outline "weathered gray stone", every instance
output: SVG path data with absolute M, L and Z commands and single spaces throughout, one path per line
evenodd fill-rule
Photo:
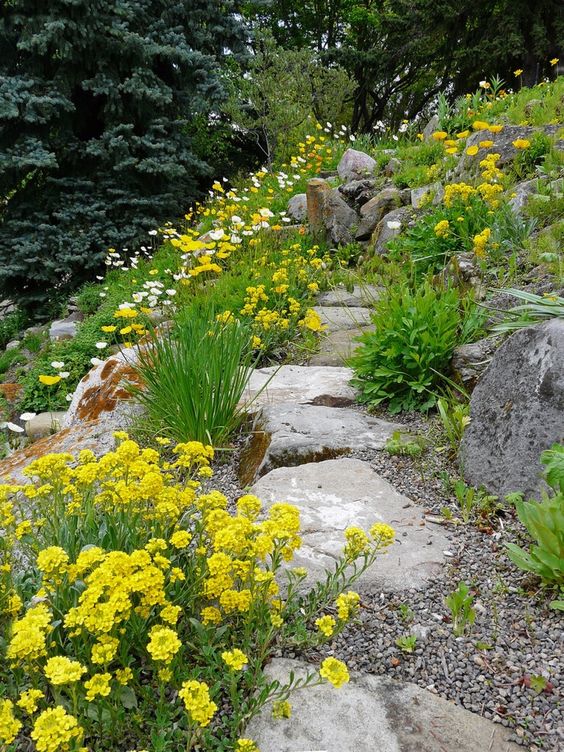
M 454 172 L 455 177 L 467 176 L 471 177 L 480 172 L 479 162 L 489 153 L 496 153 L 500 155 L 496 163 L 499 168 L 503 168 L 512 162 L 520 150 L 513 146 L 513 141 L 520 139 L 531 140 L 535 133 L 542 132 L 553 138 L 559 131 L 559 126 L 549 125 L 541 127 L 515 126 L 506 125 L 500 133 L 494 134 L 487 130 L 477 131 L 468 137 L 465 150 Z M 483 141 L 493 141 L 492 147 L 480 148 L 478 154 L 471 156 L 466 153 L 467 149 L 472 146 L 478 146 Z M 560 139 L 555 145 L 560 149 L 564 149 L 564 140 Z
M 355 584 L 362 592 L 399 591 L 410 588 L 422 588 L 440 572 L 447 543 L 444 530 L 438 526 L 427 526 L 421 508 L 415 505 L 372 469 L 369 463 L 354 459 L 337 459 L 301 465 L 294 468 L 278 468 L 265 475 L 252 487 L 251 492 L 259 497 L 267 507 L 282 499 L 297 506 L 300 510 L 302 527 L 302 547 L 297 551 L 293 561 L 295 566 L 305 566 L 308 570 L 307 586 L 324 578 L 326 569 L 331 569 L 336 558 L 341 554 L 344 544 L 344 530 L 350 526 L 357 526 L 367 530 L 376 522 L 386 522 L 396 529 L 396 541 Z
M 401 159 L 394 157 L 392 157 L 387 164 L 384 169 L 384 173 L 388 178 L 400 171 L 402 164 Z
M 344 181 L 360 180 L 373 175 L 377 165 L 376 161 L 371 157 L 363 152 L 351 148 L 346 150 L 341 159 L 337 168 L 339 177 Z
M 353 238 L 352 228 L 357 226 L 359 221 L 358 215 L 345 201 L 336 188 L 325 195 L 324 216 L 324 221 L 328 236 L 328 240 L 336 245 L 344 245 L 352 242 Z
M 528 496 L 538 496 L 543 485 L 541 478 L 542 467 L 539 461 L 540 453 L 555 443 L 564 443 L 564 320 L 554 319 L 547 322 L 517 331 L 497 350 L 488 368 L 478 383 L 472 395 L 470 406 L 471 422 L 463 437 L 460 453 L 460 464 L 466 481 L 477 486 L 484 485 L 488 490 L 501 495 L 520 490 Z
M 361 327 L 357 328 L 338 330 L 322 336 L 319 342 L 319 351 L 309 359 L 309 366 L 342 366 L 347 365 L 348 360 L 360 345 L 356 338 L 373 328 L 371 327 Z
M 242 403 L 249 405 L 250 412 L 255 412 L 264 405 L 278 404 L 282 402 L 294 402 L 298 404 L 310 404 L 332 406 L 348 406 L 354 402 L 357 392 L 350 384 L 353 373 L 350 368 L 334 367 L 283 365 L 264 368 L 254 370 L 242 398 Z
M 370 246 L 375 254 L 384 255 L 387 251 L 387 243 L 407 228 L 413 226 L 420 212 L 409 206 L 403 206 L 386 214 L 378 224 L 375 229 L 370 241 Z
M 454 352 L 451 364 L 453 372 L 468 391 L 472 391 L 475 387 L 480 377 L 488 366 L 494 353 L 501 343 L 500 337 L 492 336 L 480 340 L 476 342 L 463 345 L 456 348 Z
M 351 293 L 344 287 L 337 287 L 320 295 L 318 301 L 320 306 L 338 306 L 361 307 L 367 304 L 370 304 L 377 300 L 380 294 L 381 290 L 373 285 L 355 285 Z
M 244 735 L 255 740 L 261 752 L 475 752 L 518 752 L 523 748 L 507 740 L 511 733 L 509 729 L 468 711 L 414 684 L 397 681 L 386 677 L 354 672 L 349 682 L 337 690 L 327 683 L 299 690 L 291 695 L 292 719 L 278 721 L 272 720 L 272 708 L 268 704 L 250 723 Z M 302 661 L 278 658 L 272 661 L 266 671 L 270 681 L 277 680 L 283 686 L 288 683 L 291 671 L 297 677 L 304 678 L 310 673 L 316 673 L 316 666 Z
M 111 356 L 100 364 L 93 367 L 77 386 L 64 421 L 63 428 L 73 426 L 81 422 L 103 418 L 109 432 L 126 427 L 131 423 L 133 417 L 142 414 L 142 407 L 131 399 L 131 395 L 125 387 L 127 382 L 139 384 L 139 380 L 133 368 L 138 356 L 138 351 L 136 347 L 123 350 L 119 353 Z
M 255 419 L 250 447 L 246 457 L 256 469 L 255 476 L 259 477 L 278 467 L 289 467 L 334 458 L 354 449 L 382 449 L 395 432 L 403 430 L 401 425 L 387 422 L 352 409 L 284 403 L 263 408 Z
M 49 337 L 51 341 L 57 341 L 75 338 L 77 331 L 77 323 L 75 320 L 63 319 L 61 320 L 57 320 L 52 322 L 49 329 Z
M 412 189 L 410 192 L 411 203 L 414 208 L 420 208 L 429 202 L 433 205 L 439 204 L 442 200 L 444 196 L 444 188 L 440 182 L 436 182 L 431 184 Z
M 514 189 L 513 193 L 516 195 L 509 201 L 509 205 L 515 214 L 521 214 L 527 203 L 531 195 L 537 192 L 538 186 L 538 179 L 532 179 L 517 184 Z
M 366 240 L 370 238 L 377 225 L 382 219 L 386 215 L 392 210 L 400 207 L 402 203 L 402 199 L 400 191 L 396 188 L 392 186 L 384 189 L 377 194 L 360 208 L 360 222 L 355 235 L 356 240 Z
M 366 179 L 362 180 L 356 180 L 340 185 L 338 189 L 349 205 L 358 210 L 374 196 L 376 191 L 376 181 L 372 179 Z
M 428 122 L 423 130 L 423 134 L 424 140 L 428 141 L 432 139 L 433 133 L 439 129 L 439 118 L 437 114 L 434 114 Z
M 371 320 L 372 310 L 364 307 L 349 307 L 313 306 L 320 318 L 322 323 L 326 327 L 325 330 L 328 334 L 336 331 L 356 328 L 370 324 Z
M 20 341 L 16 339 L 17 340 L 12 340 L 7 343 L 4 350 L 8 351 L 16 349 L 20 346 L 21 342 Z
M 305 221 L 307 217 L 307 198 L 305 193 L 300 193 L 292 196 L 288 203 L 287 210 L 288 216 L 300 224 Z
M 40 413 L 25 423 L 25 430 L 26 434 L 30 439 L 35 440 L 49 436 L 59 431 L 63 423 L 67 412 L 58 412 L 46 412 Z

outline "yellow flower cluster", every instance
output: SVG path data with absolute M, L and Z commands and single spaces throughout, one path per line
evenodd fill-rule
M 346 665 L 341 661 L 332 657 L 328 657 L 323 661 L 319 672 L 321 677 L 331 683 L 334 687 L 339 688 L 350 680 L 349 674 Z
M 441 220 L 435 225 L 434 230 L 436 237 L 447 237 L 450 228 L 450 224 L 448 220 Z
M 462 182 L 458 183 L 450 183 L 445 186 L 444 202 L 447 207 L 451 207 L 456 202 L 467 203 L 470 197 L 476 193 L 476 189 L 467 183 Z
M 225 664 L 231 669 L 235 671 L 240 671 L 248 662 L 248 658 L 242 651 L 238 649 L 234 649 L 234 650 L 222 652 L 221 656 Z
M 484 258 L 486 255 L 486 247 L 488 242 L 490 238 L 491 232 L 490 228 L 485 228 L 482 232 L 474 236 L 473 240 L 474 244 L 474 248 L 473 248 L 475 255 L 479 258 Z
M 206 727 L 209 723 L 217 710 L 217 705 L 210 698 L 208 684 L 194 680 L 191 680 L 183 683 L 179 696 L 183 701 L 187 712 L 192 721 L 202 727 Z

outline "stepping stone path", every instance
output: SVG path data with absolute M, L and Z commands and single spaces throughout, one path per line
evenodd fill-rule
M 415 685 L 369 674 L 353 673 L 350 682 L 338 689 L 326 684 L 297 691 L 291 698 L 292 714 L 290 719 L 277 721 L 272 719 L 271 708 L 267 708 L 249 724 L 244 734 L 255 740 L 262 752 L 517 752 L 523 748 L 506 740 L 511 733 L 508 729 L 461 708 L 430 692 Z M 268 676 L 283 683 L 287 682 L 291 671 L 300 678 L 313 668 L 300 661 L 276 659 L 269 665 Z
M 253 438 L 243 458 L 241 470 L 247 485 L 257 478 L 249 491 L 261 498 L 266 508 L 278 501 L 286 501 L 300 508 L 303 542 L 294 559 L 293 566 L 305 566 L 309 572 L 306 587 L 323 578 L 343 550 L 345 529 L 353 525 L 367 530 L 378 520 L 394 526 L 397 540 L 353 586 L 361 593 L 402 592 L 411 588 L 424 589 L 442 569 L 449 543 L 445 528 L 426 519 L 424 509 L 407 498 L 374 471 L 368 462 L 340 456 L 351 450 L 381 449 L 399 426 L 351 409 L 357 393 L 350 383 L 352 370 L 343 366 L 314 364 L 257 369 L 253 374 L 243 400 L 255 417 Z M 327 684 L 299 691 L 292 697 L 293 713 L 289 721 L 273 721 L 270 707 L 265 707 L 244 732 L 265 752 L 472 752 L 480 748 L 492 752 L 515 752 L 520 748 L 506 740 L 512 732 L 415 685 L 369 674 L 353 673 L 350 682 L 338 690 Z M 331 332 L 322 342 L 325 351 L 319 355 L 337 363 L 341 353 L 329 350 L 331 346 L 352 348 L 352 338 L 371 320 L 364 291 L 355 288 L 352 294 L 340 289 L 324 295 L 316 309 Z M 297 677 L 316 668 L 306 662 L 279 658 L 272 661 L 267 670 L 271 678 L 285 683 L 292 670 Z
M 332 569 L 344 546 L 344 530 L 353 525 L 367 530 L 376 522 L 386 522 L 396 529 L 396 541 L 354 585 L 362 592 L 400 591 L 410 588 L 422 589 L 440 570 L 448 544 L 443 527 L 425 522 L 422 508 L 413 503 L 373 470 L 369 463 L 354 459 L 345 458 L 307 464 L 292 468 L 278 468 L 265 475 L 252 487 L 251 492 L 261 499 L 266 508 L 282 499 L 300 508 L 302 528 L 302 545 L 294 557 L 293 565 L 306 567 L 311 575 L 305 585 L 324 578 L 325 569 Z

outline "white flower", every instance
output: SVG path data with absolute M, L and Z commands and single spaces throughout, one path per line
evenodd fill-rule
M 71 402 L 73 398 L 73 395 L 71 394 L 67 394 L 65 398 L 67 402 Z
M 99 366 L 103 364 L 105 362 L 104 361 L 96 357 L 92 357 L 90 361 L 93 366 Z
M 108 343 L 107 342 L 99 341 L 101 342 L 97 342 L 95 346 L 96 346 L 97 349 L 101 350 L 107 347 Z
M 164 292 L 170 296 L 173 296 L 177 294 L 177 292 L 176 290 L 171 288 L 172 289 L 168 289 Z
M 266 218 L 270 218 L 274 216 L 274 214 L 267 208 L 261 208 L 258 213 L 261 217 Z
M 57 374 L 59 375 L 61 379 L 67 379 L 70 374 L 70 372 L 66 371 L 61 371 Z
M 100 291 L 99 296 L 103 298 L 106 297 L 106 293 L 105 292 L 101 292 Z
M 36 415 L 36 413 L 34 412 L 26 412 L 20 415 L 20 420 L 24 421 L 25 422 L 32 420 Z
M 209 237 L 215 241 L 221 240 L 223 237 L 224 231 L 220 227 L 220 229 L 212 231 L 209 232 Z
M 96 275 L 96 279 L 100 281 L 101 281 L 105 278 L 102 276 Z
M 398 141 L 399 141 L 399 138 L 395 133 L 392 137 L 393 140 Z
M 11 431 L 16 433 L 20 433 L 24 432 L 24 428 L 16 424 L 9 422 L 7 422 L 5 427 L 9 429 Z
M 349 139 L 352 142 L 356 141 L 356 136 L 355 138 L 354 134 L 350 134 Z
M 65 366 L 64 362 L 60 361 L 52 361 L 50 365 L 51 365 L 51 367 L 57 370 L 61 369 Z
M 401 228 L 401 222 L 399 221 L 389 221 L 388 220 L 387 225 L 388 228 L 393 230 L 397 230 Z
M 147 233 L 151 236 L 156 236 L 158 234 L 157 231 L 158 230 L 152 230 Z

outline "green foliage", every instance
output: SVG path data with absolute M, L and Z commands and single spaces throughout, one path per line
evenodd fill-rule
M 395 641 L 396 646 L 400 648 L 403 652 L 409 654 L 413 652 L 415 648 L 417 639 L 416 635 L 405 635 L 398 637 Z
M 26 362 L 26 358 L 17 348 L 0 353 L 0 377 L 4 375 L 9 368 L 18 364 L 22 364 Z
M 16 337 L 26 325 L 27 319 L 23 311 L 17 310 L 8 314 L 0 319 L 0 349 L 5 347 L 7 343 Z
M 506 544 L 508 556 L 519 568 L 537 575 L 545 584 L 564 588 L 564 446 L 555 445 L 541 455 L 541 462 L 546 465 L 545 477 L 553 491 L 543 494 L 542 502 L 532 501 L 526 502 L 521 498 L 515 499 L 515 505 L 519 519 L 535 542 L 527 551 L 512 543 Z
M 458 637 L 463 635 L 467 629 L 473 625 L 476 617 L 476 612 L 472 605 L 473 601 L 473 596 L 470 592 L 469 587 L 464 582 L 460 582 L 456 590 L 445 598 L 445 603 L 451 612 L 452 618 L 452 626 L 454 635 Z
M 493 332 L 509 332 L 554 318 L 564 318 L 564 298 L 554 295 L 541 296 L 521 290 L 511 288 L 502 291 L 523 302 L 523 303 L 508 310 L 504 315 L 504 320 L 492 327 Z
M 546 227 L 558 222 L 563 226 L 564 208 L 564 179 L 562 182 L 562 190 L 559 192 L 534 195 L 528 200 L 526 207 L 526 214 L 537 224 L 541 227 Z
M 536 167 L 542 164 L 546 155 L 548 154 L 552 146 L 552 142 L 549 136 L 542 132 L 535 132 L 531 138 L 529 147 L 518 152 L 513 161 L 511 169 L 514 175 L 517 180 L 523 180 L 532 176 L 535 172 Z
M 437 400 L 437 408 L 438 412 L 446 438 L 452 454 L 456 454 L 458 450 L 462 437 L 466 428 L 470 422 L 469 405 L 469 401 L 461 402 L 453 398 L 442 397 Z
M 427 410 L 435 404 L 454 349 L 458 343 L 458 337 L 461 320 L 458 295 L 455 289 L 435 289 L 427 282 L 423 282 L 416 290 L 412 290 L 406 285 L 393 288 L 375 304 L 375 313 L 373 318 L 374 330 L 364 334 L 358 339 L 362 344 L 350 361 L 356 373 L 355 383 L 360 389 L 360 401 L 370 405 L 376 405 L 386 402 L 390 411 L 396 413 L 405 410 Z
M 180 215 L 200 192 L 200 182 L 208 173 L 207 165 L 194 152 L 187 133 L 192 117 L 207 115 L 224 98 L 218 75 L 218 59 L 241 46 L 241 21 L 230 2 L 159 0 L 72 2 L 54 0 L 45 8 L 27 0 L 4 3 L 0 31 L 1 48 L 0 75 L 5 83 L 0 125 L 0 196 L 10 197 L 3 209 L 0 239 L 0 298 L 18 291 L 18 302 L 37 315 L 56 308 L 67 293 L 100 269 L 107 248 L 136 244 L 150 228 L 170 217 Z
M 479 513 L 483 517 L 487 517 L 493 513 L 496 509 L 495 504 L 498 500 L 497 496 L 489 494 L 482 489 L 477 489 L 467 485 L 461 480 L 457 480 L 453 486 L 453 490 L 459 505 L 464 523 L 467 524 L 475 513 Z
M 181 314 L 173 330 L 154 336 L 150 345 L 140 350 L 138 362 L 133 366 L 144 387 L 130 387 L 138 401 L 146 409 L 148 417 L 147 427 L 153 432 L 172 438 L 178 442 L 199 441 L 223 447 L 244 417 L 239 404 L 253 366 L 249 328 L 237 321 L 223 323 L 215 318 L 213 309 L 204 306 L 199 312 L 191 311 L 189 315 Z
M 384 448 L 390 455 L 394 456 L 398 455 L 403 456 L 416 457 L 421 455 L 423 451 L 423 446 L 422 441 L 413 440 L 408 436 L 402 436 L 401 431 L 395 431 L 392 437 L 387 440 Z

